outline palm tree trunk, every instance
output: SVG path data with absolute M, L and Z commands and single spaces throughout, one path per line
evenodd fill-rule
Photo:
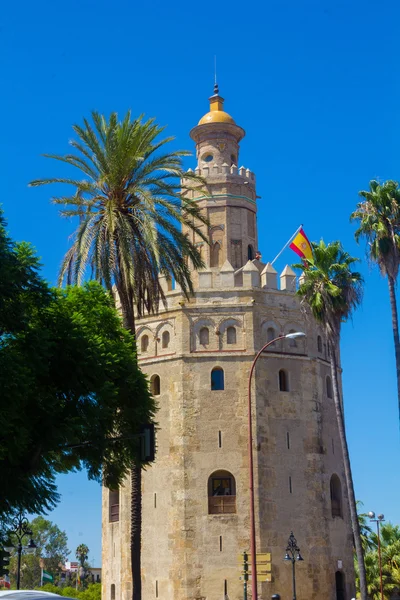
M 400 419 L 400 347 L 399 334 L 398 321 L 397 306 L 395 292 L 395 282 L 394 278 L 388 275 L 388 280 L 390 300 L 391 309 L 392 317 L 392 326 L 395 349 L 396 368 L 397 378 L 398 401 L 399 413 L 399 421 Z
M 131 473 L 131 536 L 130 540 L 131 558 L 131 568 L 133 588 L 132 595 L 132 600 L 141 600 L 142 596 L 141 581 L 141 548 L 142 526 L 142 501 L 141 486 L 142 474 L 140 465 L 132 464 Z M 122 311 L 124 326 L 134 337 L 135 333 L 135 325 L 134 304 L 133 299 L 124 288 L 118 290 Z
M 363 552 L 360 530 L 357 512 L 353 481 L 348 448 L 345 430 L 344 418 L 339 393 L 335 347 L 329 342 L 331 353 L 331 372 L 334 402 L 340 439 L 344 463 L 345 476 L 349 502 L 351 522 L 359 571 L 360 588 L 361 600 L 367 600 L 367 586 Z
M 142 521 L 142 501 L 141 486 L 142 470 L 140 465 L 133 465 L 131 472 L 131 564 L 133 583 L 133 600 L 141 600 L 142 596 L 141 583 L 141 543 Z

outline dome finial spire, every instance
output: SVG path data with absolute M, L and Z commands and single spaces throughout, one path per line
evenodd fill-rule
M 215 54 L 214 59 L 214 95 L 219 95 L 219 87 L 217 81 L 217 58 Z

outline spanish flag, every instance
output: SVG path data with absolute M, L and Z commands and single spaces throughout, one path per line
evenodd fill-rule
M 310 259 L 313 257 L 312 248 L 310 243 L 302 227 L 301 227 L 291 243 L 290 246 L 291 249 L 302 258 Z

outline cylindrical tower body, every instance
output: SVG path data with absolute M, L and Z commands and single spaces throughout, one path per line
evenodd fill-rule
M 274 268 L 257 260 L 256 196 L 254 175 L 247 169 L 237 170 L 238 144 L 245 134 L 222 109 L 222 100 L 217 92 L 211 99 L 211 110 L 190 134 L 197 144 L 198 170 L 207 181 L 208 194 L 194 193 L 210 220 L 210 246 L 203 245 L 206 268 L 195 276 L 195 294 L 188 302 L 177 289 L 166 291 L 168 306 L 158 314 L 139 321 L 137 332 L 140 365 L 149 377 L 159 405 L 156 462 L 143 474 L 143 527 L 142 550 L 143 600 L 243 600 L 240 554 L 249 550 L 250 526 L 247 409 L 247 389 L 249 370 L 256 353 L 268 339 L 280 334 L 303 330 L 308 337 L 276 343 L 258 361 L 253 380 L 253 420 L 256 533 L 257 552 L 271 554 L 271 569 L 259 578 L 259 599 L 265 600 L 278 592 L 284 600 L 292 597 L 292 566 L 282 561 L 290 531 L 296 536 L 304 561 L 296 565 L 297 597 L 312 600 L 350 600 L 353 595 L 353 566 L 352 539 L 341 449 L 332 396 L 329 359 L 321 330 L 309 320 L 305 320 L 295 293 L 295 276 L 288 266 L 282 273 L 279 286 Z M 129 549 L 130 490 L 128 483 L 118 494 L 118 520 L 111 517 L 117 496 L 108 490 L 103 491 L 103 599 L 132 600 Z

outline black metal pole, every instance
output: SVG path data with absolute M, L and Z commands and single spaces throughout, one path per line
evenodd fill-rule
M 17 590 L 21 589 L 20 588 L 20 576 L 21 564 L 22 546 L 21 542 L 19 542 L 17 550 L 18 554 L 17 574 Z
M 293 581 L 293 600 L 296 600 L 296 585 L 295 566 L 295 559 L 293 556 L 292 563 L 293 567 L 292 571 Z

